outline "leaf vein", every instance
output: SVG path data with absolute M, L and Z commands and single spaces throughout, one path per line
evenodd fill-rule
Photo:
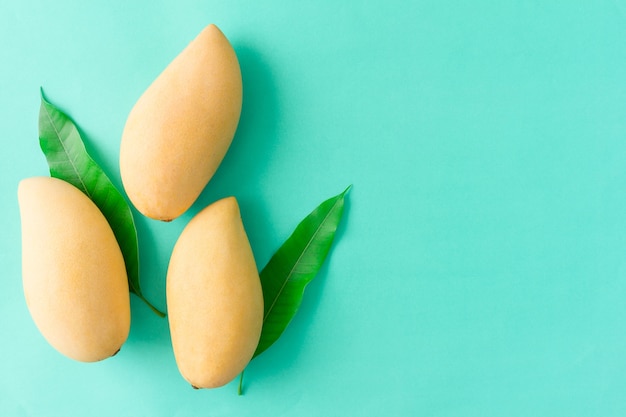
M 90 198 L 92 197 L 87 188 L 84 182 L 78 173 L 78 170 L 73 159 L 69 153 L 65 144 L 61 137 L 60 132 L 54 122 L 48 110 L 47 106 L 44 105 L 46 115 L 50 124 L 52 127 L 63 149 L 63 152 L 67 155 L 73 169 L 76 174 L 76 176 L 80 182 L 82 187 L 84 191 Z
M 294 264 L 291 268 L 289 273 L 287 277 L 284 281 L 276 295 L 272 303 L 268 309 L 263 319 L 263 323 L 264 323 L 276 304 L 281 295 L 294 272 L 298 265 L 298 264 L 307 251 L 317 235 L 323 227 L 325 223 L 329 217 L 333 212 L 340 200 L 340 198 L 338 198 L 333 205 L 316 230 L 312 236 L 307 243 L 304 249 Z

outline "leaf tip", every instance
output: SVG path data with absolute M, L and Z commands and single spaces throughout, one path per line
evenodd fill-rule
M 351 184 L 340 194 L 343 196 L 347 194 L 351 189 L 353 186 L 353 184 Z
M 47 100 L 42 86 L 40 86 L 40 96 L 42 105 L 43 105 L 47 108 L 53 108 L 57 110 L 51 102 Z

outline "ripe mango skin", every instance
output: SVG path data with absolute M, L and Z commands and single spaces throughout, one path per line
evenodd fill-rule
M 43 336 L 56 350 L 70 358 L 83 362 L 99 361 L 115 354 L 127 339 L 130 327 L 130 308 L 129 291 L 124 261 L 119 246 L 107 221 L 95 204 L 82 192 L 67 182 L 49 177 L 35 177 L 20 181 L 18 188 L 18 198 L 21 216 L 22 238 L 22 269 L 23 287 L 27 305 L 34 322 Z
M 131 201 L 140 212 L 150 218 L 167 221 L 177 218 L 190 207 L 213 176 L 224 157 L 232 141 L 240 118 L 243 91 L 241 73 L 236 54 L 228 40 L 215 25 L 209 25 L 173 60 L 140 97 L 129 114 L 122 136 L 120 151 L 120 168 L 123 185 Z
M 211 204 L 195 216 L 184 229 L 174 247 L 168 268 L 166 287 L 169 322 L 174 353 L 179 370 L 184 378 L 196 388 L 213 388 L 225 385 L 239 374 L 250 361 L 259 341 L 263 318 L 263 299 L 260 281 L 252 251 L 241 220 L 238 204 L 234 197 L 229 197 Z

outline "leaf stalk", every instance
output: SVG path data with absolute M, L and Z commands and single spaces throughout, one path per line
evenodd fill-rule
M 238 386 L 238 394 L 239 396 L 243 395 L 243 380 L 245 369 L 241 372 Z
M 166 314 L 157 309 L 154 305 L 149 302 L 143 295 L 135 293 L 135 295 L 145 303 L 155 314 L 161 318 L 165 318 Z

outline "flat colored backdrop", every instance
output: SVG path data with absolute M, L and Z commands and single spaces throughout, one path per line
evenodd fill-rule
M 1 239 L 0 244 L 0 415 L 5 416 L 498 416 L 625 416 L 626 409 L 626 0 L 568 1 L 302 1 L 84 1 L 3 0 L 0 4 Z M 16 192 L 19 179 L 48 173 L 37 143 L 39 88 L 79 123 L 91 154 L 121 187 L 118 158 L 121 133 L 128 113 L 139 95 L 178 52 L 207 24 L 216 23 L 230 39 L 241 61 L 245 94 L 240 129 L 218 173 L 189 212 L 169 225 L 135 214 L 140 241 L 141 277 L 145 295 L 162 309 L 165 305 L 165 274 L 172 245 L 193 214 L 222 196 L 236 195 L 258 264 L 261 268 L 304 216 L 323 200 L 353 184 L 336 244 L 316 280 L 309 286 L 301 310 L 278 343 L 251 363 L 246 373 L 245 396 L 236 396 L 236 382 L 215 390 L 193 391 L 176 370 L 167 325 L 133 296 L 131 336 L 116 357 L 94 364 L 73 363 L 50 348 L 34 327 L 21 292 L 20 226 Z

